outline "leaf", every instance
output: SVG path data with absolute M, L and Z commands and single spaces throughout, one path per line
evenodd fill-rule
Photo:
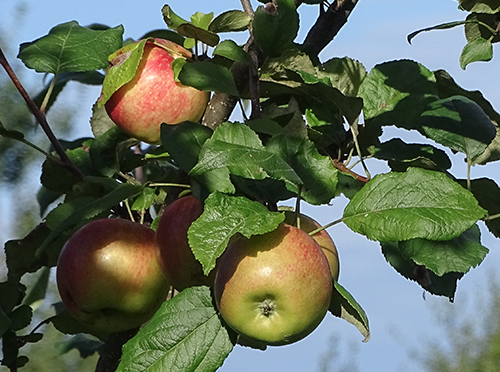
M 140 330 L 138 334 L 123 346 L 123 354 L 117 372 L 165 371 L 174 372 L 197 371 L 214 371 L 219 368 L 232 350 L 234 345 L 226 329 L 223 325 L 213 305 L 209 287 L 190 287 L 173 298 L 165 302 L 152 319 Z
M 364 66 L 359 62 L 347 57 L 342 58 L 333 58 L 329 60 L 321 65 L 320 76 L 328 77 L 333 87 L 337 88 L 345 95 L 351 97 L 356 97 L 359 91 L 361 85 L 367 75 L 367 72 Z
M 64 306 L 61 301 L 61 303 L 57 303 L 54 305 L 61 306 L 62 304 L 63 311 L 58 311 L 56 315 L 50 318 L 50 321 L 59 332 L 66 334 L 79 334 L 81 333 L 90 334 L 104 340 L 110 335 L 106 334 L 100 334 L 95 332 L 92 328 L 85 325 L 74 318 Z
M 53 241 L 66 230 L 74 226 L 79 224 L 83 221 L 88 220 L 107 210 L 126 199 L 141 192 L 144 186 L 145 185 L 134 185 L 123 183 L 118 186 L 113 190 L 104 196 L 82 207 L 77 209 L 55 227 L 43 242 L 37 249 L 35 257 L 39 258 Z
M 68 340 L 60 341 L 54 345 L 58 351 L 59 355 L 65 354 L 73 350 L 77 350 L 81 358 L 86 358 L 95 354 L 99 352 L 103 347 L 103 342 L 90 338 L 83 334 L 77 334 Z
M 431 240 L 450 240 L 471 227 L 476 221 L 484 216 L 486 211 L 478 205 L 477 201 L 472 194 L 453 181 L 444 174 L 419 168 L 410 168 L 404 173 L 392 173 L 377 175 L 366 184 L 351 200 L 344 211 L 343 222 L 354 231 L 367 236 L 369 239 L 381 241 L 402 241 L 417 238 L 423 238 Z
M 370 338 L 370 332 L 368 319 L 366 313 L 349 292 L 337 282 L 335 280 L 332 295 L 332 299 L 329 310 L 333 315 L 344 319 L 355 326 L 364 337 L 363 342 L 368 342 Z
M 28 289 L 25 297 L 22 302 L 23 305 L 29 305 L 35 311 L 43 302 L 46 296 L 50 277 L 50 267 L 43 267 L 36 273 L 36 277 L 34 281 Z
M 376 125 L 380 126 L 393 125 L 407 129 L 419 129 L 420 116 L 427 108 L 428 104 L 436 100 L 437 92 L 433 73 L 421 65 L 413 61 L 405 60 L 389 62 L 375 66 L 364 80 L 360 88 L 359 95 L 363 100 L 363 113 L 365 120 L 372 126 Z
M 239 46 L 235 42 L 231 40 L 224 40 L 214 49 L 213 54 L 215 55 L 219 55 L 233 61 L 237 61 L 246 65 L 250 64 L 250 59 L 247 53 Z
M 154 203 L 156 200 L 157 196 L 154 189 L 145 187 L 134 202 L 131 207 L 131 210 L 140 211 L 146 210 L 150 208 Z
M 291 46 L 298 33 L 299 25 L 299 17 L 293 0 L 276 0 L 276 2 L 266 4 L 265 7 L 258 7 L 255 13 L 252 23 L 252 33 L 258 46 L 262 49 L 264 53 L 271 57 L 279 56 L 283 51 Z
M 5 138 L 10 138 L 15 140 L 22 141 L 24 138 L 24 134 L 21 132 L 14 130 L 10 130 L 4 127 L 2 123 L 0 121 L 0 136 L 7 137 Z
M 450 29 L 464 24 L 468 22 L 466 21 L 455 21 L 453 22 L 448 22 L 441 24 L 433 26 L 418 30 L 413 32 L 407 36 L 407 42 L 411 44 L 412 39 L 419 34 L 423 32 L 431 31 L 436 30 L 441 30 Z
M 183 19 L 173 12 L 169 5 L 164 5 L 162 9 L 162 12 L 163 18 L 165 22 L 170 29 L 175 29 L 182 24 L 187 23 L 188 23 L 188 21 Z
M 212 47 L 216 46 L 219 42 L 220 39 L 218 35 L 207 30 L 196 26 L 191 23 L 185 23 L 178 26 L 176 30 L 179 34 L 187 38 L 184 42 L 184 47 L 187 49 L 194 47 L 195 42 L 198 41 L 202 42 Z
M 389 166 L 394 170 L 399 171 L 403 171 L 410 167 L 419 167 L 432 170 L 438 170 L 443 171 L 451 168 L 451 161 L 445 152 L 431 145 L 417 144 L 407 144 L 399 138 L 394 138 L 389 141 L 382 143 L 377 146 L 372 146 L 369 151 L 375 158 L 389 161 Z
M 90 120 L 91 128 L 93 134 L 96 139 L 105 133 L 110 129 L 117 125 L 112 121 L 107 112 L 104 106 L 100 106 L 99 102 L 95 102 L 92 107 L 92 116 Z
M 479 38 L 467 44 L 462 51 L 460 58 L 460 64 L 461 68 L 465 70 L 468 64 L 479 61 L 490 61 L 493 57 L 493 47 L 491 41 L 483 38 Z
M 484 259 L 489 251 L 488 249 L 480 244 L 480 231 L 478 225 L 474 225 L 456 238 L 446 241 L 433 241 L 425 239 L 413 239 L 399 243 L 399 247 L 402 253 L 405 257 L 409 258 L 418 265 L 422 265 L 435 273 L 436 275 L 441 276 L 449 272 L 466 273 L 471 269 L 477 267 Z
M 97 170 L 100 175 L 110 177 L 114 176 L 118 172 L 120 171 L 120 144 L 130 139 L 130 136 L 117 126 L 114 126 L 97 138 L 90 147 L 89 152 L 91 161 L 94 169 Z
M 445 296 L 449 298 L 451 302 L 453 302 L 457 285 L 457 281 L 463 277 L 463 273 L 450 272 L 445 274 L 442 276 L 438 276 L 424 266 L 418 265 L 410 259 L 404 256 L 400 250 L 398 242 L 382 242 L 382 252 L 387 261 L 403 276 L 418 283 L 423 288 L 431 294 Z
M 2 337 L 6 331 L 10 329 L 10 326 L 11 322 L 1 307 L 0 308 L 0 337 Z
M 224 12 L 219 15 L 212 21 L 208 27 L 208 30 L 215 33 L 230 32 L 241 31 L 245 31 L 248 27 L 251 21 L 251 17 L 244 12 L 239 10 L 233 10 Z
M 471 12 L 482 13 L 494 14 L 500 11 L 500 5 L 497 0 L 459 0 L 460 8 Z
M 108 66 L 108 56 L 122 46 L 123 26 L 102 30 L 94 30 L 80 26 L 75 20 L 54 27 L 50 30 L 48 35 L 29 43 L 21 44 L 18 56 L 27 67 L 39 72 L 43 72 L 57 74 L 65 72 L 79 72 L 104 69 Z
M 206 276 L 215 266 L 215 261 L 225 250 L 232 236 L 239 233 L 249 238 L 253 235 L 260 235 L 275 230 L 284 219 L 284 214 L 269 211 L 264 205 L 250 200 L 244 197 L 238 197 L 228 196 L 219 192 L 214 192 L 205 201 L 204 210 L 201 216 L 192 223 L 188 231 L 189 244 L 197 260 L 201 262 Z
M 265 147 L 269 150 L 283 158 L 303 181 L 303 187 L 301 191 L 301 195 L 308 203 L 316 205 L 325 204 L 329 203 L 335 196 L 336 192 L 337 178 L 338 173 L 329 157 L 321 155 L 311 141 L 306 138 L 293 138 L 282 136 L 274 136 Z M 291 191 L 298 192 L 297 186 L 292 189 L 288 187 Z
M 469 161 L 473 162 L 478 156 L 482 155 L 488 146 L 495 137 L 496 133 L 496 127 L 478 104 L 468 98 L 461 96 L 454 96 L 431 103 L 426 111 L 422 113 L 421 125 L 423 133 L 428 137 L 439 143 L 448 147 L 455 151 L 461 152 L 465 154 Z
M 251 179 L 256 179 L 260 180 L 270 177 L 297 185 L 302 183 L 302 181 L 292 168 L 279 156 L 265 149 L 255 132 L 243 124 L 237 123 L 224 123 L 216 129 L 212 138 L 203 145 L 198 163 L 190 172 L 190 176 L 198 176 L 208 171 L 227 168 L 231 174 Z
M 21 305 L 12 311 L 10 315 L 11 324 L 10 325 L 10 329 L 14 331 L 19 331 L 27 327 L 31 322 L 33 311 L 30 306 L 26 305 Z
M 205 61 L 207 62 L 199 62 L 185 63 L 182 68 L 178 76 L 179 79 L 182 84 L 194 87 L 199 90 L 219 92 L 238 97 L 239 93 L 234 80 L 233 76 L 228 68 L 211 62 Z

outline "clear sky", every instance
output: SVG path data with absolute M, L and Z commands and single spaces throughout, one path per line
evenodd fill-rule
M 316 331 L 305 339 L 287 347 L 271 348 L 265 352 L 239 347 L 227 359 L 221 371 L 319 371 L 321 358 L 329 352 L 336 356 L 331 362 L 331 371 L 337 371 L 336 366 L 353 359 L 361 372 L 382 371 L 418 371 L 418 365 L 411 357 L 412 350 L 421 348 L 423 342 L 442 335 L 434 317 L 436 307 L 444 304 L 448 300 L 427 295 L 423 299 L 423 291 L 418 285 L 399 276 L 384 260 L 379 245 L 353 233 L 342 225 L 337 225 L 329 230 L 339 249 L 341 264 L 340 283 L 349 290 L 365 309 L 370 320 L 372 337 L 368 343 L 361 343 L 362 337 L 355 328 L 344 321 L 328 316 Z M 373 1 L 359 1 L 348 23 L 334 42 L 323 51 L 320 57 L 324 60 L 334 57 L 348 56 L 359 60 L 369 69 L 379 62 L 405 58 L 419 61 L 431 70 L 446 69 L 464 89 L 480 89 L 496 109 L 500 111 L 500 99 L 493 76 L 498 76 L 500 57 L 496 56 L 492 62 L 469 65 L 466 71 L 460 69 L 458 58 L 465 43 L 462 28 L 421 34 L 409 46 L 405 37 L 412 31 L 444 22 L 463 19 L 466 14 L 459 11 L 455 0 L 399 0 Z M 160 12 L 165 1 L 150 0 L 139 3 L 119 0 L 89 0 L 83 1 L 49 0 L 24 1 L 25 11 L 21 17 L 16 17 L 15 8 L 23 0 L 0 0 L 1 33 L 11 29 L 5 38 L 9 43 L 5 47 L 15 50 L 21 42 L 31 41 L 44 35 L 55 25 L 75 19 L 81 24 L 102 23 L 111 26 L 124 24 L 126 37 L 137 38 L 151 29 L 165 28 Z M 470 272 L 459 283 L 454 309 L 469 313 L 474 292 L 485 292 L 487 278 L 500 260 L 499 241 L 484 233 L 483 244 L 492 250 L 480 268 Z M 78 98 L 78 135 L 90 134 L 88 124 L 91 106 L 99 94 L 99 88 L 84 88 L 74 84 L 69 86 L 70 98 L 56 102 L 61 105 Z M 220 13 L 229 9 L 241 9 L 240 2 L 236 0 L 203 1 L 187 0 L 173 0 L 168 3 L 175 12 L 187 19 L 195 11 Z M 340 199 L 330 207 L 303 207 L 303 211 L 323 223 L 331 222 L 340 216 L 347 201 Z M 298 41 L 302 40 L 317 14 L 318 6 L 304 6 L 300 8 L 302 29 Z M 500 165 L 473 168 L 472 177 L 488 176 L 500 183 Z M 461 154 L 452 158 L 458 165 L 451 171 L 458 177 L 466 177 Z M 25 72 L 22 76 L 33 86 L 41 78 Z M 373 173 L 386 169 L 373 163 L 368 163 Z M 236 41 L 244 41 L 246 36 L 241 33 Z M 420 140 L 413 134 L 409 134 L 409 140 Z

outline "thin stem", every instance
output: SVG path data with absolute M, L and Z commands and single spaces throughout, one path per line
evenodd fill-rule
M 46 108 L 48 104 L 54 88 L 55 86 L 57 74 L 52 80 L 50 84 L 46 94 L 40 108 L 40 111 L 44 113 L 46 112 Z
M 471 191 L 471 163 L 468 157 L 467 160 L 467 178 L 466 183 L 468 192 L 469 191 Z
M 124 201 L 127 211 L 129 215 L 130 220 L 133 222 L 135 222 L 135 221 L 130 205 L 128 201 L 128 199 L 125 199 Z
M 186 184 L 170 183 L 151 183 L 147 186 L 152 187 L 178 187 L 190 189 L 191 187 L 191 186 Z
M 298 189 L 296 201 L 295 210 L 295 217 L 296 219 L 295 224 L 298 229 L 300 229 L 301 228 L 300 215 L 301 194 L 302 190 L 302 185 L 298 185 Z
M 482 219 L 485 221 L 489 221 L 500 218 L 500 212 L 499 214 L 491 215 L 493 216 L 488 216 Z
M 333 226 L 339 223 L 343 222 L 343 217 L 321 227 L 310 232 L 309 233 L 310 236 L 314 236 L 316 234 Z
M 53 133 L 47 121 L 44 113 L 38 108 L 24 88 L 8 62 L 1 48 L 0 49 L 0 64 L 5 70 L 31 111 L 44 131 L 52 145 L 53 145 L 56 152 L 62 160 L 62 165 L 74 174 L 78 179 L 82 180 L 86 179 L 84 175 L 74 164 L 68 156 L 64 149 Z

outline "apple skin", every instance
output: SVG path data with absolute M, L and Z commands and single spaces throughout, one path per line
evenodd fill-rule
M 156 248 L 153 231 L 147 227 L 124 219 L 107 218 L 90 222 L 78 230 L 65 244 L 58 259 L 56 278 L 60 295 L 69 312 L 78 320 L 96 333 L 105 334 L 120 332 L 137 327 L 149 320 L 165 300 L 170 287 L 162 273 L 156 258 Z
M 338 281 L 340 270 L 340 266 L 338 252 L 332 239 L 326 230 L 322 230 L 311 237 L 319 244 L 328 260 L 332 277 L 336 281 Z M 302 214 L 300 214 L 300 228 L 307 233 L 309 233 L 321 227 L 319 223 L 310 217 Z M 285 222 L 295 227 L 295 212 L 287 211 L 285 213 Z
M 207 276 L 204 275 L 201 263 L 195 257 L 189 245 L 187 233 L 190 226 L 202 213 L 202 204 L 196 197 L 189 195 L 176 200 L 166 207 L 156 229 L 156 234 L 155 238 L 157 247 L 157 257 L 164 274 L 169 282 L 176 290 L 181 291 L 186 288 L 194 286 L 203 285 L 212 286 L 215 275 L 215 269 Z
M 105 109 L 113 122 L 131 136 L 147 143 L 156 144 L 160 143 L 160 127 L 162 123 L 177 124 L 186 121 L 199 121 L 205 111 L 209 98 L 209 93 L 201 91 L 189 86 L 185 86 L 175 81 L 172 69 L 172 61 L 177 58 L 184 58 L 191 55 L 189 51 L 171 41 L 160 39 L 155 39 L 156 43 L 162 44 L 175 53 L 172 53 L 150 41 L 146 42 L 143 55 L 134 78 L 116 91 L 105 104 Z
M 241 237 L 233 240 L 228 246 L 220 259 L 214 285 L 214 292 L 216 303 L 221 315 L 228 325 L 242 336 L 258 344 L 273 345 L 283 345 L 295 342 L 305 337 L 317 327 L 324 317 L 329 306 L 332 292 L 332 281 L 328 262 L 321 248 L 307 233 L 295 227 L 281 223 L 275 231 L 262 235 L 256 235 L 248 239 Z

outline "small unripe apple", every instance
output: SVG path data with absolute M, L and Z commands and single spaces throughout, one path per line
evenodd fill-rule
M 143 55 L 133 79 L 118 89 L 105 104 L 105 108 L 109 116 L 116 125 L 133 137 L 148 143 L 155 144 L 160 143 L 160 127 L 162 123 L 171 124 L 176 124 L 186 121 L 192 121 L 197 122 L 202 117 L 209 99 L 209 93 L 201 91 L 189 86 L 185 86 L 175 81 L 172 66 L 173 59 L 192 56 L 190 52 L 182 47 L 168 40 L 160 39 L 155 39 L 155 42 L 148 40 L 145 45 Z M 123 55 L 119 55 L 117 64 L 123 59 Z
M 303 231 L 287 224 L 280 224 L 276 230 L 263 235 L 256 235 L 248 239 L 242 237 L 234 239 L 228 246 L 219 261 L 214 286 L 215 300 L 221 315 L 228 325 L 241 335 L 250 340 L 267 345 L 283 345 L 298 341 L 313 331 L 323 319 L 329 306 L 332 292 L 332 280 L 327 259 L 316 241 Z
M 322 230 L 311 237 L 319 244 L 328 260 L 332 277 L 336 281 L 338 281 L 340 268 L 338 252 L 332 239 L 326 230 Z M 300 214 L 300 229 L 308 233 L 309 233 L 321 227 L 319 223 L 310 217 L 302 214 Z M 295 226 L 296 224 L 295 218 L 295 213 L 290 211 L 285 211 L 285 223 Z
M 119 332 L 137 327 L 149 320 L 165 300 L 169 289 L 169 285 L 162 273 L 156 258 L 156 247 L 153 231 L 147 227 L 124 219 L 107 218 L 90 222 L 78 230 L 65 244 L 58 259 L 56 278 L 60 295 L 69 312 L 78 320 L 99 334 L 105 334 Z
M 176 200 L 166 207 L 157 226 L 155 239 L 158 249 L 158 260 L 163 271 L 168 281 L 176 290 L 181 291 L 186 288 L 194 286 L 203 285 L 212 286 L 215 274 L 215 269 L 207 276 L 204 275 L 201 263 L 195 257 L 189 245 L 187 233 L 193 221 L 197 219 L 202 213 L 202 204 L 196 197 L 189 195 Z

